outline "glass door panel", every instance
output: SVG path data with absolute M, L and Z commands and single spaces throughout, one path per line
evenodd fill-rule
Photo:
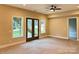
M 38 35 L 38 20 L 34 20 L 34 37 L 37 37 Z
M 27 38 L 32 38 L 32 21 L 33 20 L 29 19 L 27 21 Z
M 69 39 L 73 40 L 77 40 L 77 19 L 73 17 L 74 18 L 70 18 L 69 21 Z

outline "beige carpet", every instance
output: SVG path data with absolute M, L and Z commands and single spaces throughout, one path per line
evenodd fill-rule
M 3 54 L 60 54 L 61 53 L 62 54 L 66 53 L 64 54 L 75 53 L 79 53 L 79 46 L 78 42 L 74 41 L 67 40 L 63 39 L 49 38 L 46 38 L 42 39 L 36 40 L 22 44 L 10 47 L 3 49 L 0 50 L 0 53 Z

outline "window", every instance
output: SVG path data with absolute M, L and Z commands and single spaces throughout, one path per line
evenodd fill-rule
M 40 24 L 41 22 L 41 33 L 45 33 L 46 32 L 45 28 L 46 22 L 46 20 L 41 20 Z
M 12 29 L 13 33 L 12 34 L 13 38 L 20 37 L 24 36 L 23 35 L 23 18 L 21 17 L 13 17 L 13 18 L 12 22 L 13 20 L 12 25 Z

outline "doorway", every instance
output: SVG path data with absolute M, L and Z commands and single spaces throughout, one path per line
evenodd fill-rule
M 77 19 L 74 17 L 73 17 L 69 19 L 69 39 L 72 40 L 77 40 Z
M 26 18 L 26 41 L 31 41 L 37 39 L 39 39 L 39 20 L 38 19 L 30 18 Z

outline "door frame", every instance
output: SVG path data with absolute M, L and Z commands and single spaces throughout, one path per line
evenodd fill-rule
M 31 18 L 26 18 L 26 42 L 29 41 L 36 40 L 34 39 L 39 39 L 39 19 Z M 32 21 L 32 30 L 33 34 L 32 32 L 32 38 L 27 38 L 27 29 L 28 31 L 27 26 L 28 26 L 27 21 L 29 19 L 33 20 Z M 38 20 L 38 37 L 34 37 L 34 20 Z

